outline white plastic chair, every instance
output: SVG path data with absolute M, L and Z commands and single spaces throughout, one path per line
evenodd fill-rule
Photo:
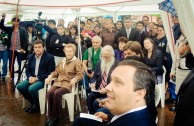
M 43 88 L 38 91 L 39 93 L 39 101 L 40 109 L 40 113 L 43 114 L 45 113 L 46 97 L 47 90 L 48 91 L 51 87 L 51 85 L 56 78 L 53 78 L 50 83 L 51 84 L 45 84 L 44 87 L 45 88 Z
M 160 89 L 159 85 L 156 85 L 155 88 L 155 106 L 157 107 L 159 103 L 161 98 Z
M 162 83 L 159 83 L 158 85 L 160 88 L 160 92 L 161 102 L 161 106 L 164 107 L 165 107 L 165 92 L 166 94 L 165 85 L 165 80 L 166 70 L 164 66 L 163 67 L 163 72 L 164 70 L 163 75 Z
M 80 103 L 79 92 L 78 83 L 74 86 L 76 87 L 72 87 L 72 92 L 67 94 L 64 94 L 62 97 L 62 108 L 65 108 L 65 101 L 67 101 L 68 108 L 69 116 L 71 122 L 74 121 L 74 99 L 75 97 L 73 96 L 76 96 L 76 111 L 77 109 L 77 105 L 79 109 L 79 111 L 81 111 L 81 107 Z

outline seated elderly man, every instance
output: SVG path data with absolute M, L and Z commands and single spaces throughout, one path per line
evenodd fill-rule
M 54 72 L 51 73 L 45 81 L 46 84 L 49 84 L 52 79 L 53 78 L 57 78 L 51 88 L 48 92 L 47 94 L 48 106 L 48 119 L 45 125 L 48 126 L 54 126 L 58 120 L 59 112 L 60 112 L 62 107 L 61 108 L 62 102 L 61 104 L 62 96 L 63 95 L 67 93 L 70 93 L 73 86 L 83 78 L 84 70 L 83 71 L 83 66 L 80 60 L 76 57 L 75 58 L 76 46 L 73 44 L 66 44 L 65 48 L 64 46 L 64 50 L 66 57 L 60 62 L 59 62 Z
M 92 91 L 88 97 L 87 101 L 87 105 L 88 107 L 89 113 L 94 114 L 95 112 L 93 105 L 94 100 L 97 98 L 102 98 L 106 97 L 106 90 L 104 89 L 110 81 L 110 76 L 112 72 L 115 68 L 117 65 L 119 61 L 117 61 L 114 57 L 114 51 L 112 47 L 113 46 L 107 45 L 106 46 L 102 48 L 101 57 L 102 57 L 100 61 L 98 63 L 94 72 L 94 75 L 90 82 L 91 82 L 91 84 L 90 86 Z M 100 92 L 95 92 L 92 90 L 97 90 Z
M 147 103 L 151 101 L 149 93 L 154 87 L 155 89 L 155 84 L 156 78 L 150 68 L 144 64 L 138 61 L 132 60 L 124 60 L 114 69 L 111 75 L 111 82 L 105 88 L 107 91 L 107 96 L 108 96 L 104 101 L 104 107 L 108 108 L 112 114 L 113 115 L 108 115 L 104 113 L 100 112 L 95 114 L 97 117 L 102 118 L 103 122 L 100 122 L 93 120 L 85 118 L 80 118 L 80 117 L 75 120 L 73 126 L 156 126 L 155 121 L 150 114 L 146 104 Z

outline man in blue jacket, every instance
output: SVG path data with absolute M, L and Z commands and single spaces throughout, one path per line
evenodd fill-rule
M 54 57 L 45 51 L 44 50 L 44 45 L 42 41 L 38 40 L 34 42 L 34 51 L 35 53 L 29 56 L 28 59 L 28 64 L 26 68 L 26 73 L 27 79 L 22 82 L 18 84 L 17 88 L 18 90 L 23 96 L 26 99 L 32 104 L 24 110 L 27 112 L 31 112 L 30 113 L 37 111 L 39 106 L 38 94 L 38 90 L 44 87 L 44 81 L 51 72 L 55 70 L 55 64 Z

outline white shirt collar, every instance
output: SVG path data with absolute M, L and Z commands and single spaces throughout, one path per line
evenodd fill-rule
M 119 115 L 116 115 L 111 119 L 111 123 L 117 119 L 122 116 L 133 112 L 142 110 L 146 108 L 148 106 L 141 106 L 143 107 L 139 107 L 129 110 L 129 111 Z

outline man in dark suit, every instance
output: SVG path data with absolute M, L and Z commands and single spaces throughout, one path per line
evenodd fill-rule
M 90 84 L 91 90 L 99 90 L 99 93 L 95 92 L 91 92 L 89 96 L 88 95 L 87 103 L 88 109 L 90 114 L 94 114 L 96 112 L 93 105 L 94 100 L 98 98 L 102 98 L 106 97 L 106 92 L 105 88 L 108 83 L 110 83 L 110 76 L 112 72 L 118 64 L 119 60 L 118 62 L 114 57 L 114 51 L 112 46 L 108 45 L 106 45 L 106 46 L 102 48 L 101 56 L 102 58 L 98 63 L 94 72 L 94 76 L 92 77 L 90 81 L 91 85 Z
M 174 126 L 194 126 L 194 66 L 193 68 L 187 76 L 183 82 L 178 92 L 177 98 L 176 109 L 176 113 L 174 122 Z
M 144 39 L 148 37 L 148 32 L 147 34 L 144 30 L 144 22 L 142 21 L 138 21 L 136 24 L 136 29 L 140 31 L 141 37 L 141 42 L 140 42 L 142 49 L 144 48 L 144 44 L 142 43 L 144 43 Z
M 146 103 L 152 102 L 151 101 L 149 93 L 151 90 L 154 85 L 155 87 L 155 81 L 156 79 L 149 67 L 142 63 L 138 61 L 134 60 L 124 60 L 114 69 L 111 75 L 111 80 L 110 84 L 106 86 L 107 94 L 108 97 L 104 100 L 104 105 L 102 106 L 108 108 L 113 115 L 111 119 L 110 116 L 101 112 L 95 114 L 97 117 L 102 118 L 103 122 L 99 122 L 92 120 L 83 118 L 79 118 L 75 120 L 73 126 L 107 126 L 156 126 L 155 122 L 150 115 L 149 111 L 146 105 Z
M 140 32 L 136 29 L 131 27 L 132 25 L 131 19 L 129 17 L 125 17 L 124 20 L 124 28 L 119 31 L 116 36 L 116 41 L 117 41 L 116 45 L 118 42 L 118 38 L 120 37 L 124 37 L 128 38 L 129 41 L 136 41 L 141 42 L 141 37 Z
M 26 73 L 27 79 L 17 85 L 17 87 L 18 91 L 22 94 L 24 98 L 28 100 L 31 104 L 30 106 L 25 109 L 26 112 L 30 112 L 31 113 L 37 111 L 39 106 L 38 94 L 38 90 L 44 87 L 44 81 L 51 72 L 55 70 L 55 64 L 54 57 L 48 53 L 44 51 L 44 45 L 42 41 L 38 40 L 34 42 L 34 51 L 35 53 L 30 55 L 28 59 L 28 63 L 26 69 Z

